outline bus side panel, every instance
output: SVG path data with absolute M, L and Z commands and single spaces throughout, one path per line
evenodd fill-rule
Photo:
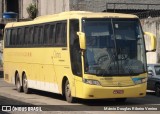
M 15 69 L 13 68 L 13 64 L 12 64 L 9 62 L 4 61 L 4 67 L 3 65 L 4 69 L 4 80 L 9 83 L 15 84 Z

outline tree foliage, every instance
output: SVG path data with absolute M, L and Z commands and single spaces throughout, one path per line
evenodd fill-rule
M 33 19 L 37 17 L 38 12 L 38 8 L 37 8 L 36 4 L 31 4 L 33 3 L 29 4 L 29 5 L 26 9 L 29 15 L 29 18 Z

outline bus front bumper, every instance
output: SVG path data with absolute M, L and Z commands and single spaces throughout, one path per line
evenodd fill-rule
M 114 98 L 129 98 L 140 97 L 144 97 L 146 95 L 146 91 L 147 83 L 141 83 L 143 84 L 133 85 L 135 86 L 121 87 L 104 87 L 95 85 L 83 84 L 83 91 L 80 97 L 84 99 L 99 99 Z

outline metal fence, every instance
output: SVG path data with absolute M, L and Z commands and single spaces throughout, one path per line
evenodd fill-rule
M 122 11 L 122 13 L 128 13 L 137 15 L 140 19 L 148 18 L 153 17 L 160 17 L 160 4 L 150 4 L 134 3 L 106 3 L 106 12 L 109 11 L 115 12 L 119 12 Z
M 121 13 L 134 14 L 136 15 L 141 19 L 152 17 L 160 17 L 160 4 L 151 4 L 135 3 L 108 3 L 104 0 L 74 0 L 74 2 L 71 2 L 70 5 L 70 10 L 82 10 L 86 11 L 103 12 L 110 12 Z
M 156 17 L 160 17 L 160 10 L 149 10 L 151 11 L 139 12 L 135 13 L 135 15 L 137 15 L 140 19 L 151 18 Z

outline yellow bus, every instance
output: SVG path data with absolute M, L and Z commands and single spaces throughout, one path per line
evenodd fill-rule
M 65 12 L 58 14 L 38 17 L 32 21 L 22 22 L 16 22 L 7 24 L 5 28 L 4 41 L 4 80 L 8 82 L 16 85 L 18 92 L 30 93 L 31 89 L 36 89 L 60 94 L 64 95 L 67 101 L 72 103 L 76 98 L 89 99 L 100 99 L 113 98 L 119 101 L 124 102 L 127 98 L 138 97 L 142 97 L 146 95 L 147 74 L 146 61 L 146 52 L 144 38 L 144 33 L 142 30 L 138 17 L 134 15 L 110 13 L 99 13 L 80 11 L 72 11 L 68 12 Z M 151 51 L 155 51 L 156 43 L 155 36 L 150 33 L 146 33 L 151 39 Z

